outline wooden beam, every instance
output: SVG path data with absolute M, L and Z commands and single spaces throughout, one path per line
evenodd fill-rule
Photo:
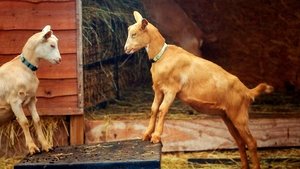
M 164 127 L 164 132 L 162 136 L 163 152 L 182 151 L 199 151 L 203 150 L 226 149 L 237 148 L 237 147 L 221 118 L 209 118 L 207 119 L 175 120 L 166 120 Z M 250 119 L 250 129 L 253 135 L 257 140 L 258 147 L 296 146 L 300 146 L 300 117 L 293 118 L 260 118 Z M 104 141 L 112 141 L 137 138 L 141 138 L 148 125 L 148 120 L 108 120 L 107 121 L 101 120 L 86 121 L 85 124 L 86 131 L 85 132 L 85 143 L 94 143 Z
M 79 145 L 84 143 L 84 115 L 74 115 L 70 116 L 70 145 Z
M 37 103 L 37 109 L 39 113 L 39 115 L 65 115 L 78 114 L 82 114 L 82 109 L 78 108 L 77 105 L 78 99 L 77 94 L 73 95 L 67 96 L 62 96 L 50 98 L 43 98 L 39 97 Z
M 82 44 L 82 5 L 81 0 L 76 0 L 76 16 L 77 34 L 77 74 L 78 100 L 78 107 L 82 109 L 83 111 L 84 105 L 84 100 L 83 81 L 83 58 L 82 53 L 83 49 Z

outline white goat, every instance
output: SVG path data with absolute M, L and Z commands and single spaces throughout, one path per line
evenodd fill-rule
M 40 151 L 34 142 L 30 134 L 28 121 L 23 111 L 23 106 L 26 106 L 30 112 L 32 117 L 39 141 L 44 151 L 48 151 L 53 147 L 46 140 L 41 127 L 40 120 L 36 107 L 36 93 L 39 83 L 36 73 L 40 59 L 45 59 L 53 64 L 57 64 L 61 62 L 61 58 L 57 43 L 58 41 L 57 37 L 53 34 L 49 25 L 47 25 L 41 32 L 37 33 L 30 37 L 23 48 L 22 53 L 10 61 L 4 64 L 0 68 L 0 125 L 10 120 L 15 116 L 18 122 L 22 128 L 24 133 L 27 146 L 30 154 L 33 154 Z

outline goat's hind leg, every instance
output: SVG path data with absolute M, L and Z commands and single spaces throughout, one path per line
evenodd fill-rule
M 149 124 L 146 131 L 145 131 L 142 139 L 145 140 L 149 140 L 151 139 L 151 135 L 153 132 L 155 128 L 155 126 L 158 110 L 160 105 L 162 101 L 163 95 L 161 91 L 155 91 L 155 94 L 153 102 L 151 108 L 151 116 L 149 122 Z
M 235 127 L 231 121 L 227 116 L 225 113 L 222 117 L 222 118 L 228 129 L 230 133 L 234 139 L 238 147 L 240 155 L 242 167 L 242 169 L 248 169 L 249 167 L 248 161 L 247 158 L 245 143 L 241 137 L 238 131 Z
M 32 117 L 34 124 L 35 129 L 37 134 L 38 139 L 42 146 L 42 150 L 46 151 L 47 152 L 51 149 L 53 145 L 50 145 L 47 140 L 46 140 L 43 132 L 42 129 L 39 115 L 38 115 L 36 107 L 36 98 L 35 98 L 31 100 L 28 105 L 28 108 L 32 116 Z
M 23 102 L 19 100 L 16 100 L 11 103 L 12 112 L 13 111 L 16 117 L 16 119 L 20 125 L 24 133 L 26 144 L 29 150 L 29 152 L 31 155 L 35 153 L 40 151 L 39 149 L 33 141 L 33 140 L 30 133 L 29 128 L 29 124 L 27 119 L 23 111 L 21 103 Z
M 253 169 L 260 169 L 260 162 L 257 153 L 257 143 L 253 136 L 252 135 L 248 126 L 248 117 L 247 119 L 243 118 L 236 118 L 236 121 L 232 121 L 234 126 L 235 126 L 244 142 L 245 142 L 250 153 L 251 160 Z M 246 110 L 242 112 L 240 112 L 240 115 L 243 115 L 248 114 L 248 111 Z

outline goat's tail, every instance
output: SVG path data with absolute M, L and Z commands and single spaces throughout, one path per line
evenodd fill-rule
M 256 88 L 250 89 L 250 94 L 253 100 L 256 98 L 254 97 L 256 97 L 263 93 L 270 93 L 274 90 L 273 86 L 271 86 L 265 83 L 260 83 L 260 84 L 255 87 Z

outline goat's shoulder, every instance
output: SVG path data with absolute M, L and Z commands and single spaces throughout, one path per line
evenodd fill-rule
M 0 79 L 5 81 L 9 81 L 12 84 L 20 83 L 31 84 L 39 83 L 39 81 L 35 73 L 33 72 L 16 59 L 14 59 L 4 64 L 0 67 Z

